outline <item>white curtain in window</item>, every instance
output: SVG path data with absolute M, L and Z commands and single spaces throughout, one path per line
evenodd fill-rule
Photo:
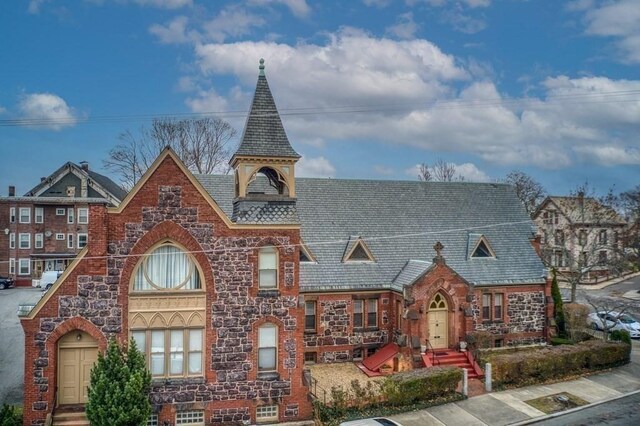
M 170 375 L 180 375 L 183 373 L 184 355 L 184 334 L 183 330 L 172 330 L 170 333 L 170 341 L 171 345 L 170 356 Z
M 276 250 L 272 247 L 265 247 L 259 250 L 259 286 L 263 288 L 276 288 L 277 266 L 277 255 Z
M 137 290 L 153 290 L 152 282 L 155 287 L 162 289 L 169 289 L 178 287 L 186 280 L 191 272 L 191 275 L 187 283 L 181 288 L 191 290 L 200 288 L 200 285 L 198 272 L 190 258 L 186 253 L 177 247 L 170 245 L 163 245 L 152 252 L 148 256 L 140 265 L 136 271 L 134 289 Z M 150 283 L 145 277 L 145 271 Z
M 143 354 L 146 353 L 146 332 L 144 331 L 134 331 L 132 334 L 133 339 L 135 342 L 138 350 L 142 352 Z
M 198 374 L 202 372 L 202 330 L 189 330 L 189 357 L 188 361 L 189 365 L 189 374 Z
M 269 324 L 259 327 L 259 334 L 258 338 L 259 342 L 259 358 L 258 363 L 259 370 L 276 370 L 276 346 L 277 330 L 276 326 Z
M 164 344 L 165 333 L 163 329 L 158 331 L 152 331 L 151 336 L 151 369 L 152 375 L 164 375 L 165 342 Z

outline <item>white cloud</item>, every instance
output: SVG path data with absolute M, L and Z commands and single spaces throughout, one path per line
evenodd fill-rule
M 461 180 L 469 182 L 488 182 L 492 180 L 486 173 L 481 170 L 473 163 L 464 163 L 460 164 L 452 163 L 446 163 L 449 165 L 454 167 L 456 175 L 455 180 Z M 405 170 L 406 175 L 411 177 L 417 179 L 420 174 L 421 164 L 417 164 Z M 434 170 L 430 167 L 429 169 L 433 174 Z
M 469 62 L 466 69 L 463 63 L 426 40 L 399 41 L 375 37 L 351 27 L 329 35 L 324 43 L 313 44 L 301 42 L 293 45 L 266 41 L 196 44 L 196 65 L 203 83 L 218 75 L 232 75 L 238 79 L 240 86 L 226 94 L 203 88 L 186 102 L 194 111 L 247 110 L 256 81 L 258 58 L 265 58 L 267 76 L 289 136 L 298 143 L 320 146 L 341 141 L 358 141 L 410 146 L 437 152 L 459 152 L 477 156 L 487 162 L 506 165 L 535 165 L 547 168 L 561 168 L 578 161 L 594 161 L 607 165 L 623 159 L 604 150 L 595 152 L 584 147 L 600 146 L 628 150 L 637 145 L 637 135 L 640 131 L 640 103 L 637 99 L 640 80 L 614 80 L 603 77 L 572 78 L 566 75 L 547 78 L 541 86 L 545 96 L 539 98 L 512 98 L 503 96 L 492 81 L 493 73 L 474 71 L 477 66 Z M 638 158 L 630 154 L 624 162 L 634 161 Z M 306 114 L 296 114 L 301 107 Z
M 306 0 L 250 0 L 250 4 L 253 4 L 263 6 L 274 4 L 282 4 L 286 6 L 295 16 L 300 17 L 305 17 L 309 15 L 311 11 L 310 6 L 306 2 Z
M 592 8 L 594 4 L 594 0 L 572 0 L 574 1 L 569 1 L 565 6 L 566 10 L 571 12 L 578 11 L 583 11 Z
M 50 0 L 30 0 L 29 2 L 28 9 L 28 13 L 32 14 L 36 14 L 40 13 L 41 7 L 44 3 L 48 2 Z
M 264 26 L 266 23 L 265 19 L 258 15 L 252 14 L 242 7 L 234 6 L 229 6 L 221 11 L 218 16 L 204 24 L 203 27 L 208 38 L 216 42 L 221 42 L 230 37 L 237 37 L 249 34 L 252 28 Z
M 78 119 L 73 108 L 69 107 L 65 101 L 60 97 L 54 94 L 46 93 L 36 93 L 32 94 L 26 94 L 22 96 L 19 102 L 18 107 L 22 115 L 23 125 L 28 127 L 37 125 L 50 128 L 54 130 L 59 130 L 65 127 L 73 126 L 77 123 Z
M 584 16 L 586 24 L 586 33 L 590 35 L 606 37 L 613 37 L 620 57 L 624 62 L 635 63 L 640 63 L 640 5 L 637 0 L 621 0 L 617 2 L 606 2 L 599 7 L 588 9 Z
M 193 0 L 134 0 L 134 2 L 140 5 L 145 6 L 149 6 L 167 9 L 176 9 L 181 8 L 186 6 L 190 6 L 193 4 Z
M 401 39 L 409 39 L 413 38 L 418 29 L 418 26 L 413 19 L 413 12 L 409 12 L 399 15 L 396 20 L 396 24 L 386 28 L 386 32 L 395 36 Z
M 577 147 L 576 152 L 580 155 L 584 156 L 589 161 L 593 161 L 607 166 L 626 165 L 636 165 L 640 164 L 640 148 L 636 147 L 602 146 L 596 145 Z
M 407 5 L 411 6 L 420 3 L 425 3 L 435 7 L 442 7 L 450 3 L 459 4 L 463 4 L 471 8 L 475 8 L 486 7 L 490 6 L 491 0 L 442 0 L 406 0 Z
M 335 177 L 336 168 L 323 156 L 313 158 L 302 156 L 296 165 L 296 175 L 304 177 Z
M 375 173 L 376 173 L 383 176 L 390 176 L 394 174 L 395 172 L 393 168 L 387 166 L 381 165 L 375 165 L 374 168 Z
M 193 40 L 195 36 L 195 32 L 188 35 L 186 30 L 188 22 L 188 17 L 183 16 L 176 17 L 165 25 L 158 24 L 154 24 L 149 28 L 149 32 L 157 37 L 161 43 L 170 44 L 176 44 L 185 43 Z
M 443 12 L 441 16 L 443 21 L 450 24 L 457 31 L 468 34 L 474 34 L 483 30 L 487 27 L 486 21 L 480 18 L 474 17 L 466 13 L 457 5 L 455 8 Z

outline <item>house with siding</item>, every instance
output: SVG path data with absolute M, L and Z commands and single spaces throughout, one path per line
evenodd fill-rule
M 456 349 L 474 330 L 491 332 L 495 346 L 546 342 L 552 305 L 545 269 L 532 246 L 532 224 L 510 186 L 499 184 L 446 183 L 297 178 L 295 171 L 299 156 L 286 135 L 261 63 L 256 89 L 239 148 L 232 158 L 233 176 L 192 175 L 171 149 L 166 149 L 118 207 L 90 206 L 89 243 L 48 293 L 21 322 L 25 333 L 25 425 L 41 424 L 55 408 L 57 417 L 68 407 L 86 403 L 89 368 L 111 336 L 123 342 L 133 338 L 145 354 L 153 379 L 150 398 L 154 409 L 150 424 L 272 423 L 311 419 L 312 411 L 304 364 L 366 360 L 391 343 L 399 348 L 398 359 L 411 358 L 406 365 L 399 362 L 396 369 L 414 368 L 412 355 L 422 349 Z

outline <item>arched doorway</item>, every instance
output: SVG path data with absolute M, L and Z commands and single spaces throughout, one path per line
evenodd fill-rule
M 429 303 L 428 316 L 429 341 L 434 349 L 448 348 L 448 336 L 449 332 L 448 323 L 448 308 L 446 300 L 441 293 L 437 293 Z
M 89 334 L 79 330 L 74 330 L 61 337 L 58 343 L 58 360 L 57 364 L 58 374 L 58 405 L 73 404 L 83 404 L 87 402 L 91 368 L 97 359 L 98 351 L 98 342 Z

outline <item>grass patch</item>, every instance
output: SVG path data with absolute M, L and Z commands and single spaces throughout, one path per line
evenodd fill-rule
M 588 404 L 588 402 L 576 396 L 566 392 L 550 395 L 530 400 L 524 402 L 541 411 L 546 414 L 550 414 L 567 410 Z

